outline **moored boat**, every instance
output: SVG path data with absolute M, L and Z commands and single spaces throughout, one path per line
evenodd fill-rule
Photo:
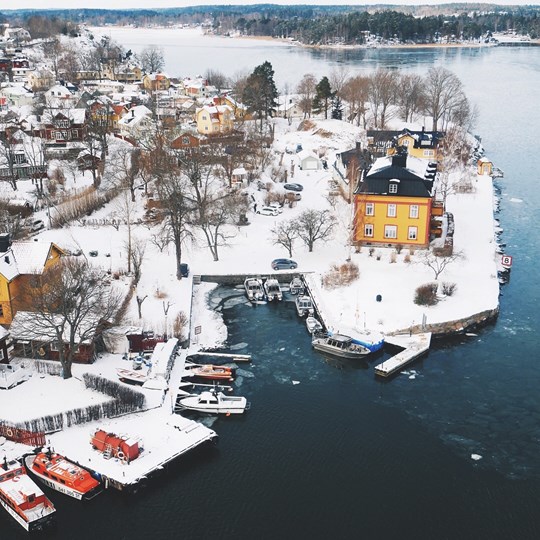
M 310 316 L 309 315 L 306 319 L 306 326 L 309 332 L 313 334 L 319 332 L 323 330 L 323 327 L 319 320 L 314 317 Z
M 290 283 L 289 288 L 290 293 L 294 295 L 303 295 L 305 290 L 304 285 L 302 281 L 299 277 L 294 277 Z
M 28 372 L 25 369 L 18 365 L 6 364 L 0 364 L 0 388 L 5 389 L 10 389 L 18 384 L 27 380 L 29 376 Z
M 147 375 L 141 371 L 136 371 L 124 368 L 116 368 L 117 375 L 121 381 L 131 384 L 143 385 L 148 379 Z
M 264 299 L 264 292 L 261 279 L 255 278 L 247 278 L 244 282 L 245 291 L 247 296 L 250 301 L 255 303 Z
M 353 342 L 351 337 L 338 334 L 334 334 L 330 336 L 317 336 L 312 339 L 312 347 L 321 352 L 330 354 L 344 358 L 352 359 L 364 357 L 372 352 L 367 347 Z
M 264 285 L 263 285 L 267 300 L 270 301 L 276 300 L 281 301 L 283 296 L 278 280 L 274 278 L 269 278 L 265 280 Z
M 199 365 L 195 364 L 186 364 L 183 377 L 195 377 L 210 380 L 224 380 L 231 381 L 234 379 L 235 371 L 233 368 L 222 366 L 218 366 L 210 364 Z
M 22 464 L 17 461 L 8 462 L 4 457 L 4 461 L 0 468 L 0 503 L 7 511 L 25 530 L 31 532 L 41 530 L 53 524 L 53 516 L 55 509 L 52 503 L 28 475 Z
M 303 317 L 307 315 L 312 316 L 314 315 L 314 309 L 312 301 L 310 297 L 306 295 L 302 295 L 297 297 L 295 303 L 297 312 L 300 317 Z
M 103 489 L 99 481 L 92 477 L 89 471 L 71 462 L 62 456 L 50 450 L 36 454 L 29 455 L 24 458 L 26 468 L 43 483 L 49 487 L 74 498 L 80 500 L 89 500 L 101 493 Z
M 198 395 L 185 397 L 178 400 L 177 403 L 181 408 L 202 412 L 217 414 L 242 414 L 249 406 L 245 397 L 233 396 L 227 396 L 221 392 L 211 391 L 205 391 Z

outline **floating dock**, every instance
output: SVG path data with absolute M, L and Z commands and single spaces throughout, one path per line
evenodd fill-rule
M 378 365 L 374 368 L 375 374 L 383 377 L 387 377 L 399 371 L 404 367 L 418 358 L 429 350 L 431 339 L 431 333 L 421 333 L 421 334 L 389 336 L 385 338 L 386 344 L 395 345 L 404 349 L 399 353 Z
M 222 353 L 207 351 L 198 351 L 196 352 L 189 352 L 188 356 L 203 356 L 220 357 L 232 359 L 235 362 L 251 362 L 251 355 L 249 354 Z
M 49 436 L 50 445 L 59 453 L 65 456 L 70 460 L 98 474 L 106 487 L 111 487 L 121 490 L 135 490 L 139 484 L 157 472 L 163 469 L 165 465 L 198 446 L 217 437 L 216 433 L 202 424 L 176 414 L 168 413 L 162 407 L 150 411 L 134 414 L 119 418 L 99 421 L 85 424 L 56 433 Z M 106 459 L 103 453 L 93 449 L 90 443 L 90 437 L 98 428 L 106 431 L 140 440 L 140 446 L 144 449 L 139 456 L 128 464 L 116 458 Z

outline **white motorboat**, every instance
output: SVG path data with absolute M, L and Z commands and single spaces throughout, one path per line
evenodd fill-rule
M 265 280 L 264 285 L 263 285 L 267 300 L 270 301 L 276 300 L 281 301 L 283 297 L 281 289 L 278 280 L 274 278 L 269 278 Z
M 312 301 L 310 297 L 305 295 L 301 295 L 296 298 L 296 309 L 299 316 L 303 317 L 307 315 L 312 316 L 314 315 L 314 309 Z
M 308 330 L 311 334 L 322 331 L 323 327 L 319 320 L 314 317 L 310 316 L 309 315 L 306 319 L 306 326 Z
M 0 389 L 9 389 L 24 381 L 28 380 L 29 374 L 25 369 L 19 365 L 7 364 L 0 364 Z
M 294 277 L 290 283 L 289 288 L 291 294 L 296 295 L 303 295 L 305 290 L 304 285 L 302 281 L 299 277 Z
M 219 414 L 242 414 L 249 406 L 245 397 L 231 396 L 227 396 L 221 392 L 211 391 L 204 391 L 200 393 L 202 394 L 189 396 L 178 399 L 177 404 L 182 408 L 200 412 Z
M 367 347 L 353 342 L 351 337 L 338 334 L 334 334 L 331 336 L 326 336 L 314 337 L 312 340 L 312 347 L 321 352 L 326 353 L 343 358 L 351 359 L 355 359 L 366 356 L 371 352 Z
M 260 301 L 264 299 L 264 292 L 262 283 L 261 279 L 255 278 L 247 278 L 244 282 L 245 291 L 248 298 L 251 302 L 256 302 Z

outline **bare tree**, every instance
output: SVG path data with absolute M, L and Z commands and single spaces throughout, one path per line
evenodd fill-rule
M 463 86 L 459 78 L 452 72 L 443 67 L 431 67 L 426 75 L 425 84 L 425 113 L 433 118 L 432 131 L 437 131 L 441 120 L 444 116 L 449 114 L 462 100 L 463 94 Z
M 439 276 L 443 273 L 447 266 L 456 261 L 463 258 L 463 254 L 460 252 L 455 252 L 449 256 L 436 256 L 430 249 L 420 252 L 418 262 L 431 269 L 434 273 L 434 279 L 437 280 Z
M 229 86 L 229 79 L 221 72 L 217 70 L 212 69 L 208 69 L 205 73 L 204 77 L 208 83 L 215 87 L 219 93 L 224 89 Z
M 299 95 L 299 106 L 304 115 L 304 118 L 311 116 L 317 81 L 314 75 L 310 73 L 303 76 L 297 87 L 297 92 Z
M 298 232 L 296 220 L 281 221 L 276 227 L 271 230 L 272 236 L 273 244 L 283 246 L 288 251 L 289 257 L 293 257 L 293 248 L 295 240 L 299 238 L 299 234 Z
M 162 176 L 157 185 L 159 197 L 165 213 L 165 219 L 161 234 L 154 236 L 153 242 L 159 247 L 158 240 L 162 246 L 161 251 L 171 239 L 175 247 L 176 267 L 176 274 L 178 280 L 182 279 L 182 274 L 180 268 L 182 260 L 182 249 L 186 240 L 193 238 L 190 226 L 196 206 L 194 201 L 187 196 L 189 185 L 188 180 L 177 168 Z
M 424 103 L 424 92 L 423 94 L 424 81 L 423 77 L 417 74 L 412 74 L 406 73 L 399 76 L 399 85 L 398 102 L 403 120 L 406 122 L 412 122 L 415 114 L 422 110 Z
M 343 98 L 349 104 L 349 113 L 348 118 L 352 123 L 356 118 L 356 125 L 359 126 L 362 119 L 364 129 L 366 128 L 367 124 L 366 114 L 367 110 L 366 104 L 369 99 L 369 78 L 364 76 L 358 75 L 348 80 L 342 89 L 341 93 Z
M 134 216 L 136 208 L 135 204 L 129 195 L 128 191 L 124 190 L 121 194 L 116 204 L 116 209 L 121 222 L 122 221 L 126 224 L 127 232 L 127 239 L 125 244 L 126 246 L 128 266 L 128 273 L 131 273 L 132 269 L 133 252 L 132 237 L 132 232 Z
M 148 296 L 149 295 L 142 296 L 136 295 L 136 299 L 138 310 L 138 316 L 140 320 L 142 317 L 142 305 L 144 301 Z
M 164 66 L 164 53 L 163 49 L 154 45 L 149 45 L 143 49 L 139 55 L 139 59 L 141 63 L 141 66 L 144 72 L 149 73 L 154 73 L 158 72 L 162 70 Z
M 388 69 L 379 69 L 369 76 L 369 96 L 376 129 L 377 127 L 383 130 L 386 124 L 388 110 L 389 106 L 394 104 L 396 100 L 397 90 L 397 80 L 398 76 L 396 72 Z
M 335 93 L 342 97 L 342 91 L 346 84 L 350 76 L 350 71 L 347 66 L 341 64 L 338 68 L 333 68 L 329 76 L 329 80 L 331 87 Z
M 64 256 L 58 263 L 50 267 L 40 276 L 33 276 L 31 285 L 27 289 L 27 295 L 31 295 L 32 315 L 28 320 L 21 322 L 21 326 L 29 333 L 40 340 L 54 342 L 57 348 L 64 378 L 70 378 L 72 363 L 79 344 L 95 341 L 104 323 L 113 319 L 121 302 L 119 293 L 103 280 L 102 273 L 89 265 L 85 259 Z
M 134 284 L 137 285 L 140 281 L 142 265 L 144 260 L 146 247 L 146 242 L 139 238 L 135 238 L 132 243 L 129 250 L 131 255 L 131 263 L 133 271 Z
M 303 211 L 295 221 L 295 223 L 299 237 L 308 248 L 309 252 L 313 251 L 314 244 L 319 240 L 325 241 L 331 238 L 336 221 L 334 216 L 327 210 L 315 210 L 311 209 Z

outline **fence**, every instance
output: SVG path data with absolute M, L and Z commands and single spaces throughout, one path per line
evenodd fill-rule
M 0 435 L 11 441 L 35 447 L 39 446 L 43 446 L 46 444 L 46 440 L 44 432 L 35 432 L 15 427 L 4 423 L 0 423 Z

